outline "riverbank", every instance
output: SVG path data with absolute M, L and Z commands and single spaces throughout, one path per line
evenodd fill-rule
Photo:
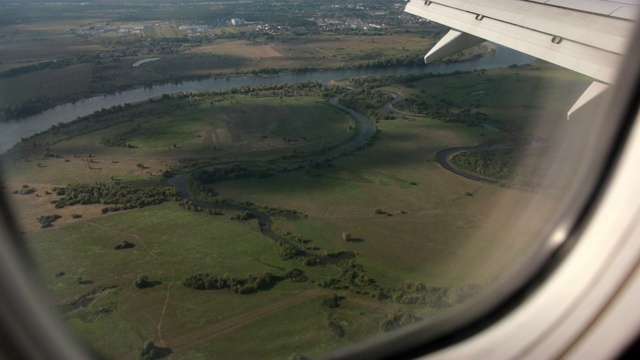
M 416 67 L 378 69 L 358 70 L 321 71 L 294 73 L 284 73 L 272 76 L 258 77 L 246 77 L 239 76 L 226 79 L 213 78 L 137 88 L 103 96 L 97 96 L 57 106 L 40 114 L 18 120 L 9 121 L 0 123 L 0 152 L 5 151 L 22 138 L 26 138 L 47 129 L 55 124 L 67 122 L 101 109 L 128 103 L 133 103 L 172 93 L 190 91 L 217 90 L 248 86 L 255 87 L 269 84 L 296 83 L 311 81 L 318 81 L 328 84 L 331 80 L 365 76 L 399 75 L 432 73 L 437 74 L 444 74 L 477 69 L 503 68 L 515 64 L 530 63 L 534 58 L 498 45 L 495 55 L 467 62 L 448 64 L 432 64 Z

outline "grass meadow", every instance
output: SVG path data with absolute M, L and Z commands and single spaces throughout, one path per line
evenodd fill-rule
M 305 266 L 301 259 L 282 260 L 274 241 L 261 234 L 257 220 L 232 221 L 233 210 L 219 216 L 185 210 L 175 202 L 105 215 L 100 214 L 100 205 L 76 206 L 56 211 L 51 203 L 53 187 L 73 183 L 111 182 L 115 178 L 143 186 L 163 183 L 158 173 L 189 157 L 205 163 L 246 160 L 266 160 L 292 151 L 340 142 L 348 138 L 352 119 L 315 96 L 257 97 L 237 96 L 214 100 L 184 99 L 165 103 L 134 105 L 129 112 L 91 123 L 80 137 L 51 132 L 25 141 L 4 157 L 8 180 L 5 184 L 45 283 L 56 305 L 66 305 L 65 318 L 78 333 L 108 358 L 135 359 L 147 339 L 172 350 L 172 359 L 239 358 L 283 359 L 296 352 L 311 356 L 378 334 L 380 324 L 388 315 L 402 311 L 427 317 L 443 309 L 422 305 L 406 305 L 374 299 L 346 291 L 321 288 L 317 284 L 341 273 L 339 265 Z M 302 211 L 308 217 L 297 220 L 274 216 L 272 229 L 280 234 L 293 233 L 325 252 L 351 251 L 368 276 L 383 286 L 396 287 L 404 281 L 417 281 L 434 286 L 454 288 L 473 282 L 486 289 L 527 253 L 557 207 L 558 199 L 547 194 L 472 181 L 443 170 L 434 157 L 440 149 L 508 141 L 511 134 L 408 115 L 396 115 L 395 120 L 379 120 L 380 137 L 370 146 L 333 161 L 329 166 L 282 173 L 269 178 L 220 181 L 212 185 L 222 198 Z M 534 136 L 544 138 L 570 105 L 571 98 L 585 81 L 541 64 L 528 67 L 421 80 L 411 84 L 385 87 L 408 97 L 438 101 L 445 96 L 458 107 L 472 106 L 489 114 L 493 127 L 518 122 L 518 129 L 541 128 Z M 243 296 L 226 290 L 198 291 L 184 287 L 181 282 L 190 275 L 204 273 L 242 277 L 270 272 L 278 275 L 295 268 L 302 269 L 311 281 L 298 283 L 286 280 L 265 291 Z M 35 217 L 56 213 L 64 215 L 50 229 L 40 229 Z M 547 95 L 556 98 L 545 112 L 526 100 Z M 321 307 L 321 301 L 335 293 L 345 297 L 337 308 Z M 143 274 L 157 285 L 138 290 L 132 283 Z M 106 147 L 103 139 L 125 139 L 132 147 Z M 25 184 L 37 188 L 36 195 L 10 194 Z M 135 248 L 114 251 L 114 246 L 124 240 L 134 242 Z M 329 321 L 341 325 L 345 336 L 339 337 L 328 328 Z M 353 241 L 344 242 L 341 232 L 351 232 Z M 562 89 L 548 88 L 545 79 Z M 70 218 L 71 213 L 80 213 L 82 218 Z M 43 158 L 45 151 L 58 156 Z
M 345 66 L 397 56 L 401 54 L 417 54 L 433 43 L 432 39 L 413 33 L 385 36 L 347 35 L 319 35 L 307 36 L 302 39 L 285 37 L 281 39 L 252 41 L 228 39 L 221 39 L 199 45 L 189 44 L 174 53 L 148 53 L 138 56 L 123 54 L 111 55 L 107 58 L 59 68 L 40 69 L 4 78 L 0 82 L 0 107 L 18 105 L 41 96 L 51 97 L 56 103 L 148 84 L 188 78 L 205 77 L 264 69 L 288 69 L 312 67 L 327 68 L 338 66 Z M 52 20 L 0 27 L 0 72 L 57 59 L 69 59 L 80 56 L 92 56 L 98 52 L 108 52 L 121 45 L 115 45 L 115 32 L 93 37 L 74 35 L 69 29 L 93 23 L 102 23 L 99 19 L 88 19 L 84 21 L 62 21 Z M 132 35 L 126 38 L 130 48 L 145 47 L 145 41 L 150 39 L 169 40 L 185 36 L 175 23 L 170 22 L 145 29 L 141 35 Z M 146 57 L 161 57 L 158 61 L 134 68 L 131 64 Z
M 260 159 L 264 160 L 291 152 L 292 148 L 305 149 L 319 149 L 323 144 L 327 146 L 343 142 L 354 132 L 348 128 L 354 122 L 349 116 L 315 96 L 286 98 L 280 99 L 276 97 L 254 98 L 247 96 L 235 96 L 213 103 L 206 101 L 192 101 L 189 105 L 176 109 L 171 106 L 159 109 L 156 104 L 142 105 L 142 111 L 110 119 L 118 125 L 105 127 L 100 121 L 93 122 L 88 129 L 82 128 L 85 135 L 77 137 L 48 133 L 20 144 L 5 157 L 10 169 L 6 181 L 10 183 L 30 183 L 41 184 L 45 178 L 47 183 L 62 186 L 69 183 L 88 182 L 111 182 L 114 178 L 127 181 L 160 181 L 158 173 L 179 164 L 181 159 L 187 158 L 211 162 L 215 158 L 226 160 Z M 104 145 L 105 139 L 124 139 L 120 146 L 108 147 Z M 44 157 L 47 148 L 55 153 L 55 157 Z M 124 143 L 131 144 L 131 148 L 124 147 Z

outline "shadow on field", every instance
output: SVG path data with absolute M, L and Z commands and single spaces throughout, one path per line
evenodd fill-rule
M 351 239 L 347 240 L 347 242 L 356 243 L 360 243 L 364 242 L 364 239 L 360 238 L 350 238 Z
M 170 348 L 156 347 L 155 347 L 153 351 L 153 355 L 154 355 L 153 359 L 160 359 L 165 358 L 169 356 L 173 353 L 171 349 Z

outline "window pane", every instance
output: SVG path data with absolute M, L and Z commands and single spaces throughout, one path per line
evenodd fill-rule
M 249 358 L 272 359 L 312 357 L 441 314 L 484 292 L 535 249 L 578 184 L 598 132 L 592 116 L 566 121 L 568 111 L 594 79 L 492 43 L 484 43 L 431 65 L 423 65 L 424 50 L 446 33 L 447 28 L 404 13 L 402 6 L 371 0 L 359 5 L 301 1 L 294 6 L 266 2 L 214 3 L 188 2 L 113 4 L 108 3 L 0 4 L 0 90 L 3 186 L 15 209 L 15 215 L 55 305 L 71 328 L 106 358 Z

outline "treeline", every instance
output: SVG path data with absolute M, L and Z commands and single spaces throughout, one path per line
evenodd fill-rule
M 359 62 L 347 65 L 339 66 L 338 69 L 373 69 L 393 67 L 406 67 L 411 66 L 424 65 L 423 54 L 421 53 L 414 53 L 412 54 L 404 55 L 373 60 L 374 61 L 367 61 Z
M 419 321 L 423 319 L 422 318 L 410 313 L 402 312 L 387 315 L 380 323 L 380 330 L 384 332 L 388 332 Z
M 441 99 L 439 103 L 435 104 L 430 104 L 427 101 L 409 97 L 411 98 L 406 98 L 394 105 L 398 110 L 420 114 L 427 117 L 447 122 L 466 124 L 468 126 L 477 126 L 488 120 L 488 115 L 482 112 L 474 111 L 467 107 L 455 110 L 451 108 L 454 107 L 453 103 L 447 100 Z
M 339 103 L 345 106 L 353 109 L 365 115 L 374 121 L 395 119 L 395 115 L 391 114 L 383 109 L 384 104 L 392 100 L 392 96 L 386 93 L 378 91 L 373 91 L 366 89 L 359 89 L 342 95 L 339 99 Z
M 23 184 L 20 189 L 16 190 L 13 191 L 13 194 L 28 195 L 32 194 L 37 192 L 37 189 L 34 187 L 29 186 L 28 184 Z
M 148 103 L 166 103 L 170 106 L 178 106 L 172 100 L 188 99 L 194 101 L 213 103 L 224 100 L 229 96 L 236 95 L 250 95 L 266 97 L 292 97 L 318 95 L 324 98 L 330 98 L 349 91 L 349 90 L 342 87 L 332 86 L 326 86 L 320 82 L 311 80 L 306 82 L 273 84 L 258 86 L 242 86 L 220 90 L 208 90 L 196 92 L 192 91 L 178 92 L 147 100 Z
M 509 149 L 469 151 L 458 153 L 451 157 L 450 162 L 453 166 L 462 171 L 469 172 L 493 180 L 497 181 L 499 185 L 504 186 L 516 187 L 526 189 L 533 189 L 539 186 L 544 172 L 544 164 L 539 161 L 543 156 L 531 155 L 532 160 L 526 161 L 525 153 L 523 149 L 509 148 Z
M 329 87 L 317 81 L 309 81 L 302 83 L 293 83 L 275 84 L 260 86 L 245 86 L 217 91 L 185 92 L 164 95 L 160 97 L 149 99 L 145 102 L 134 105 L 127 103 L 98 110 L 91 114 L 81 117 L 69 122 L 54 124 L 49 129 L 23 139 L 23 141 L 46 133 L 61 136 L 51 142 L 53 143 L 110 127 L 122 123 L 130 122 L 134 118 L 148 115 L 164 113 L 190 105 L 188 103 L 175 101 L 185 99 L 195 101 L 212 103 L 233 95 L 280 96 L 285 97 L 319 95 L 325 98 L 336 96 L 349 90 L 339 87 Z M 55 104 L 55 100 L 48 98 L 38 98 L 27 102 L 23 107 L 18 105 L 2 108 L 8 118 L 13 118 L 32 115 L 38 113 Z M 129 146 L 127 134 L 120 137 L 110 137 L 102 139 L 105 146 Z M 155 106 L 146 106 L 151 103 Z
M 35 98 L 30 98 L 23 102 L 18 104 L 7 106 L 1 108 L 2 113 L 4 116 L 4 120 L 10 119 L 14 119 L 26 117 L 38 114 L 56 105 L 56 100 L 46 96 L 39 96 Z
M 251 213 L 263 213 L 272 216 L 278 216 L 286 218 L 290 220 L 297 220 L 307 218 L 308 215 L 296 209 L 289 209 L 278 207 L 273 207 L 265 205 L 260 206 L 251 202 L 241 202 L 229 199 L 220 198 L 212 192 L 204 193 L 192 192 L 196 197 L 219 206 L 221 209 L 226 207 L 233 210 L 244 208 L 239 216 L 234 215 L 233 220 L 249 220 L 255 218 Z M 189 211 L 202 212 L 206 209 L 194 204 L 192 200 L 180 199 L 178 205 Z M 220 209 L 210 209 L 209 214 L 217 216 L 222 215 Z
M 273 171 L 266 169 L 253 169 L 237 164 L 229 166 L 219 167 L 207 170 L 201 169 L 194 171 L 191 175 L 192 179 L 196 182 L 194 185 L 198 183 L 204 184 L 208 184 L 223 180 L 232 179 L 252 178 L 259 179 L 266 178 L 273 175 L 278 171 Z
M 130 143 L 131 139 L 131 133 L 135 133 L 136 131 L 140 129 L 140 125 L 137 125 L 134 129 L 130 131 L 130 133 L 121 134 L 114 135 L 110 136 L 106 136 L 101 139 L 102 144 L 107 147 L 117 147 L 132 148 L 136 147 Z
M 450 160 L 451 164 L 461 170 L 471 172 L 487 178 L 499 180 L 509 180 L 513 175 L 518 165 L 521 157 L 519 151 L 510 150 L 482 151 L 467 151 L 458 153 L 452 156 Z
M 58 188 L 56 193 L 64 195 L 60 198 L 52 201 L 56 208 L 63 208 L 67 206 L 97 204 L 112 205 L 103 209 L 103 213 L 113 211 L 126 210 L 160 204 L 176 197 L 177 193 L 174 187 L 140 187 L 129 184 L 122 184 L 114 183 L 110 184 L 100 183 L 95 184 L 73 184 L 69 185 L 65 188 Z
M 411 55 L 404 55 L 396 57 L 391 57 L 380 59 L 356 62 L 351 62 L 347 64 L 330 66 L 312 66 L 310 65 L 294 67 L 286 67 L 272 68 L 268 67 L 246 71 L 240 71 L 236 73 L 241 74 L 264 75 L 271 75 L 286 72 L 296 72 L 301 73 L 328 70 L 352 70 L 379 69 L 393 67 L 406 67 L 422 65 L 424 64 L 421 55 L 416 53 Z
M 302 282 L 307 280 L 307 278 L 302 270 L 297 269 L 293 269 L 282 275 L 276 275 L 266 272 L 258 276 L 249 275 L 245 278 L 237 278 L 229 275 L 219 276 L 212 276 L 207 273 L 203 273 L 190 276 L 183 281 L 183 286 L 197 290 L 219 290 L 226 289 L 234 293 L 241 294 L 251 294 L 256 292 L 269 290 L 280 282 L 289 279 L 295 282 Z
M 459 287 L 452 288 L 441 286 L 426 285 L 420 282 L 415 282 L 407 281 L 394 288 L 380 286 L 375 279 L 371 278 L 366 272 L 362 266 L 349 261 L 344 267 L 340 275 L 319 282 L 319 286 L 326 288 L 337 290 L 346 290 L 361 295 L 368 296 L 375 299 L 382 300 L 389 300 L 395 303 L 407 305 L 417 304 L 433 307 L 446 307 L 461 303 L 479 293 L 481 289 L 479 285 L 471 283 L 463 285 Z
M 153 109 L 146 109 L 141 105 L 137 105 L 135 108 L 129 103 L 122 105 L 118 105 L 111 107 L 98 110 L 93 113 L 68 122 L 61 122 L 53 125 L 48 129 L 22 139 L 22 142 L 47 134 L 56 135 L 56 136 L 48 139 L 48 145 L 52 145 L 59 142 L 96 131 L 108 128 L 118 124 L 131 121 L 134 117 L 153 113 Z M 15 147 L 9 150 L 10 151 L 16 148 Z
M 78 60 L 75 58 L 64 58 L 60 59 L 39 62 L 35 64 L 14 68 L 1 72 L 0 73 L 0 78 L 5 78 L 24 74 L 35 71 L 46 69 L 56 69 L 77 64 L 78 64 Z
M 421 52 L 378 59 L 371 61 L 356 62 L 351 64 L 334 67 L 337 69 L 344 69 L 348 70 L 355 69 L 373 69 L 395 67 L 399 67 L 424 66 L 424 53 Z M 492 52 L 480 50 L 477 48 L 472 48 L 447 57 L 439 61 L 442 63 L 450 63 L 476 60 Z
M 353 78 L 349 80 L 350 83 L 360 88 L 371 90 L 375 88 L 391 85 L 400 84 L 407 84 L 425 79 L 454 76 L 470 73 L 469 72 L 457 71 L 453 71 L 455 72 L 442 74 L 432 73 L 416 74 L 398 75 L 366 76 Z
M 41 226 L 41 228 L 48 228 L 53 226 L 53 222 L 54 222 L 62 217 L 61 216 L 57 214 L 52 214 L 54 215 L 44 215 L 37 218 L 37 220 Z

